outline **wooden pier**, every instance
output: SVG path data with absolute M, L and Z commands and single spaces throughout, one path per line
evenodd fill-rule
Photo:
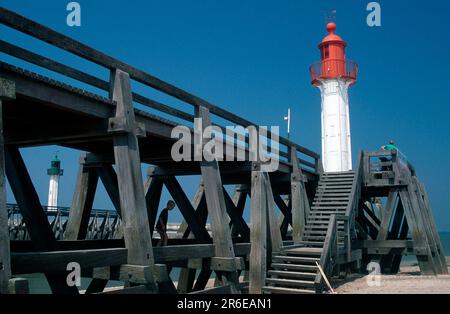
M 324 290 L 323 279 L 314 263 L 319 263 L 329 277 L 344 276 L 347 272 L 364 270 L 369 261 L 378 261 L 385 272 L 396 272 L 403 255 L 416 255 L 425 274 L 447 273 L 441 244 L 434 223 L 428 197 L 412 166 L 395 152 L 361 153 L 356 171 L 337 174 L 322 173 L 320 155 L 283 137 L 279 138 L 280 164 L 276 172 L 266 172 L 263 163 L 250 160 L 175 162 L 171 156 L 171 149 L 176 140 L 171 137 L 172 129 L 183 122 L 194 137 L 193 118 L 201 119 L 203 127 L 214 125 L 224 130 L 217 120 L 246 128 L 256 124 L 136 68 L 4 8 L 0 8 L 0 23 L 100 66 L 111 74 L 108 81 L 0 39 L 0 52 L 79 82 L 71 86 L 0 60 L 0 293 L 18 293 L 24 284 L 15 278 L 28 273 L 44 273 L 54 294 L 78 294 L 78 288 L 66 285 L 67 263 L 80 263 L 83 277 L 93 278 L 86 293 L 102 293 L 109 280 L 125 281 L 125 288 L 114 293 L 319 293 Z M 85 152 L 80 157 L 76 188 L 64 227 L 48 221 L 48 212 L 40 203 L 19 148 L 56 145 Z M 152 238 L 163 186 L 169 191 L 184 219 L 179 231 L 181 238 L 170 240 L 167 247 L 155 247 L 156 239 Z M 90 238 L 94 198 L 99 180 L 104 185 L 116 212 L 97 230 L 103 235 L 111 225 L 106 222 L 114 220 L 114 236 Z M 11 186 L 27 237 L 10 241 L 5 191 L 6 178 Z M 133 91 L 131 82 L 137 82 L 182 102 L 186 111 L 170 106 Z M 198 190 L 191 202 L 176 177 L 199 175 Z M 251 220 L 249 224 L 242 218 L 247 199 L 251 201 Z M 169 275 L 174 268 L 182 268 L 176 287 Z M 207 283 L 215 272 L 216 286 L 206 290 Z M 141 164 L 148 164 L 147 180 L 142 179 Z M 234 186 L 234 195 L 229 195 L 224 186 Z M 87 85 L 99 92 L 89 92 L 81 87 Z M 211 232 L 204 228 L 209 217 Z M 386 207 L 379 202 L 380 198 L 387 198 Z M 248 137 L 245 149 L 248 158 Z

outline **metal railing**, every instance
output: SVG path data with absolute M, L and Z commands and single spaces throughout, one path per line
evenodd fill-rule
M 198 108 L 206 108 L 211 114 L 244 128 L 251 126 L 259 127 L 258 125 L 211 103 L 147 73 L 101 52 L 86 45 L 7 9 L 0 7 L 0 23 L 21 32 L 96 64 L 111 71 L 119 69 L 127 73 L 131 79 L 172 97 L 192 106 L 194 114 L 175 108 L 134 92 L 132 94 L 133 101 L 146 107 L 179 119 L 193 123 Z M 14 57 L 78 81 L 104 91 L 110 91 L 110 82 L 53 60 L 0 39 L 0 51 Z M 283 137 L 279 137 L 280 150 L 279 156 L 289 162 L 290 157 L 289 152 L 292 148 L 305 157 L 299 159 L 300 165 L 305 166 L 307 170 L 318 173 L 320 155 Z M 268 132 L 266 136 L 271 138 L 272 134 Z M 246 145 L 250 144 L 247 137 Z M 226 129 L 220 125 L 220 129 Z
M 97 210 L 93 209 L 90 215 L 86 240 L 112 239 L 116 239 L 121 237 L 120 229 L 121 221 L 116 211 L 102 210 Z M 54 235 L 57 240 L 63 240 L 69 216 L 70 208 L 66 207 L 53 207 L 43 206 L 43 210 L 46 215 Z M 29 234 L 18 205 L 14 204 L 7 204 L 9 234 L 10 240 L 29 240 Z
M 358 73 L 358 65 L 356 62 L 349 60 L 344 60 L 330 59 L 317 62 L 311 65 L 310 68 L 311 81 L 315 82 L 321 79 L 335 78 L 337 74 L 341 77 L 345 79 L 356 81 Z

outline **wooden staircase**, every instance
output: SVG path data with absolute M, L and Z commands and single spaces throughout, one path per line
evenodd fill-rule
M 328 173 L 321 176 L 314 200 L 310 211 L 306 219 L 306 223 L 302 235 L 301 242 L 292 247 L 287 247 L 279 254 L 272 257 L 271 271 L 269 270 L 266 284 L 263 288 L 263 293 L 292 294 L 312 294 L 320 291 L 320 274 L 315 262 L 320 265 L 324 258 L 329 252 L 325 252 L 324 248 L 328 232 L 331 224 L 336 222 L 331 219 L 332 215 L 345 215 L 351 196 L 352 188 L 355 178 L 355 171 L 340 173 Z M 337 222 L 337 231 L 344 231 L 344 221 Z M 338 241 L 342 240 L 338 235 Z

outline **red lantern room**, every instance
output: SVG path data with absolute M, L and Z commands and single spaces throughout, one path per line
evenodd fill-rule
M 310 68 L 311 77 L 313 85 L 320 85 L 320 80 L 329 79 L 338 79 L 338 78 L 351 81 L 352 84 L 356 82 L 358 68 L 357 64 L 346 59 L 345 49 L 347 45 L 345 41 L 343 41 L 341 37 L 335 34 L 336 29 L 337 27 L 335 23 L 330 23 L 326 26 L 329 33 L 318 46 L 321 52 L 321 61 L 312 65 Z

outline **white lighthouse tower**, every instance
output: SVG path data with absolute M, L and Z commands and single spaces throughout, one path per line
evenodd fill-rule
M 47 169 L 47 173 L 50 177 L 49 183 L 48 206 L 49 209 L 56 209 L 58 205 L 58 194 L 59 182 L 60 176 L 62 176 L 64 171 L 61 167 L 61 162 L 57 155 L 51 161 L 51 168 Z
M 351 136 L 350 125 L 348 91 L 349 87 L 356 83 L 358 71 L 358 65 L 352 61 L 346 60 L 345 50 L 347 45 L 339 36 L 335 34 L 336 28 L 336 23 L 328 23 L 327 28 L 328 34 L 319 45 L 321 53 L 321 61 L 312 65 L 310 69 L 312 84 L 320 89 L 321 93 L 322 156 L 324 171 L 328 173 L 333 172 L 344 172 L 352 170 Z

